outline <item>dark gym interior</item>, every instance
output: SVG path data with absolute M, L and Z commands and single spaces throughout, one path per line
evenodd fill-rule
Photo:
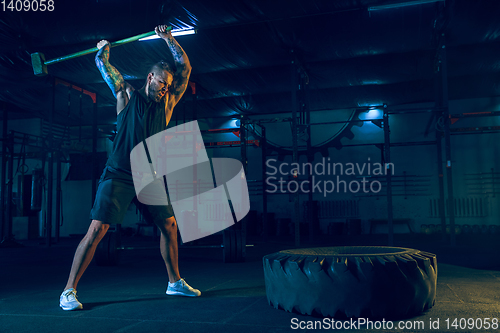
M 500 258 L 500 200 L 500 19 L 500 3 L 496 0 L 233 0 L 81 0 L 7 0 L 0 2 L 0 121 L 1 125 L 0 332 L 278 332 L 326 330 L 380 332 L 493 332 L 500 329 Z M 149 32 L 163 24 L 190 34 L 174 36 L 189 58 L 192 70 L 187 89 L 172 113 L 169 129 L 197 120 L 204 146 L 195 148 L 210 159 L 229 158 L 241 161 L 249 197 L 249 209 L 244 218 L 225 230 L 191 242 L 179 243 L 179 267 L 183 279 L 202 292 L 199 298 L 165 296 L 168 278 L 159 248 L 160 230 L 146 221 L 133 203 L 129 206 L 121 225 L 112 225 L 77 287 L 83 310 L 63 311 L 57 303 L 69 274 L 75 252 L 91 223 L 89 218 L 101 176 L 117 133 L 117 101 L 95 65 L 95 52 L 59 59 L 95 47 L 100 40 L 114 42 Z M 145 84 L 150 66 L 161 59 L 173 64 L 174 58 L 161 39 L 136 40 L 111 48 L 109 61 L 136 90 Z M 216 207 L 195 212 L 198 220 L 212 220 L 220 213 Z

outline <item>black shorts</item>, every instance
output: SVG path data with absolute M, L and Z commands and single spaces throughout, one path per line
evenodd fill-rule
M 97 220 L 107 224 L 121 224 L 125 216 L 131 202 L 135 202 L 134 203 L 148 223 L 153 223 L 159 220 L 164 220 L 175 215 L 172 206 L 168 205 L 159 206 L 142 204 L 137 199 L 132 177 L 119 172 L 109 167 L 105 167 L 99 183 L 94 204 L 90 216 L 91 220 Z

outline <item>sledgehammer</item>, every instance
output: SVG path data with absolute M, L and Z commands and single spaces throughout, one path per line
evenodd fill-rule
M 43 53 L 37 52 L 31 54 L 32 67 L 36 76 L 43 76 L 48 74 L 47 66 L 56 63 L 75 58 L 92 53 L 98 51 L 97 47 L 89 49 L 64 56 L 46 61 Z M 114 42 L 109 45 L 112 47 L 117 46 L 138 40 L 142 38 L 148 37 L 156 34 L 156 32 L 152 31 L 128 38 Z M 166 27 L 166 31 L 172 30 L 172 26 Z

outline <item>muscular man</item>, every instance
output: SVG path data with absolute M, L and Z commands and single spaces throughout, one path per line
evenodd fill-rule
M 82 275 L 92 259 L 98 244 L 108 230 L 110 224 L 121 223 L 130 203 L 134 202 L 145 218 L 155 223 L 161 231 L 160 250 L 167 269 L 169 280 L 166 295 L 200 296 L 200 291 L 192 288 L 180 277 L 178 266 L 177 227 L 171 206 L 146 206 L 137 201 L 133 183 L 130 162 L 130 152 L 135 146 L 148 137 L 166 129 L 174 108 L 187 88 L 191 67 L 187 56 L 165 26 L 159 26 L 155 28 L 156 34 L 164 40 L 173 56 L 176 70 L 171 69 L 166 62 L 160 61 L 150 69 L 144 86 L 137 91 L 124 80 L 121 74 L 109 62 L 109 41 L 100 41 L 97 45 L 99 49 L 95 61 L 104 79 L 117 99 L 117 132 L 110 155 L 100 181 L 91 215 L 91 223 L 87 233 L 77 248 L 66 286 L 60 298 L 60 307 L 64 310 L 74 310 L 83 308 L 76 296 L 76 287 Z

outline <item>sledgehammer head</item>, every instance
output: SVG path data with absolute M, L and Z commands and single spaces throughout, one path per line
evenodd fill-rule
M 33 70 L 35 75 L 38 76 L 44 76 L 48 74 L 47 66 L 45 63 L 45 57 L 43 53 L 37 52 L 32 54 L 31 53 L 31 58 Z

